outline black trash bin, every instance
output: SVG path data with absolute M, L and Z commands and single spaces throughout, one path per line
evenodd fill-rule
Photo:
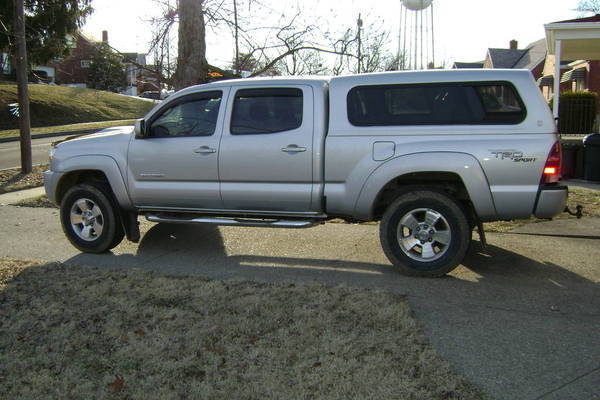
M 584 172 L 584 179 L 592 181 L 600 181 L 600 134 L 593 133 L 589 135 L 584 138 L 585 157 Z

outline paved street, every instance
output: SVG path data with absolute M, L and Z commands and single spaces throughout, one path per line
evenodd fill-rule
M 21 163 L 20 158 L 20 141 L 14 141 L 12 142 L 0 143 L 0 169 L 13 168 L 19 167 Z M 32 140 L 32 159 L 34 165 L 48 163 L 48 151 L 52 142 L 64 139 L 69 136 L 61 136 L 57 137 L 51 137 Z
M 81 254 L 69 245 L 60 228 L 56 210 L 6 207 L 0 207 L 0 254 L 4 256 L 91 265 L 103 268 L 136 268 L 156 270 L 169 274 L 193 274 L 219 279 L 247 279 L 265 281 L 319 281 L 334 285 L 376 288 L 406 294 L 434 347 L 458 371 L 499 399 L 597 399 L 600 385 L 600 269 L 600 219 L 562 220 L 528 225 L 518 232 L 507 234 L 489 234 L 490 245 L 487 253 L 482 253 L 477 242 L 462 266 L 445 279 L 420 279 L 403 277 L 394 271 L 379 248 L 376 226 L 337 224 L 329 224 L 305 230 L 284 230 L 257 228 L 142 224 L 142 239 L 138 246 L 124 241 L 112 254 L 96 255 Z

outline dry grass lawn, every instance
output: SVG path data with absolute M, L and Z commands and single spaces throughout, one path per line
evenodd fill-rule
M 134 97 L 121 95 L 105 91 L 100 91 L 91 89 L 39 84 L 29 84 L 30 115 L 32 128 L 81 123 L 142 118 L 157 103 Z M 10 104 L 17 102 L 17 84 L 7 82 L 0 85 L 0 130 L 18 129 L 18 119 L 10 111 Z
M 326 287 L 322 285 L 268 284 L 250 282 L 214 281 L 193 277 L 171 277 L 143 271 L 104 270 L 54 263 L 39 265 L 16 260 L 0 259 L 0 398 L 11 399 L 345 399 L 353 398 L 398 399 L 479 399 L 484 395 L 451 371 L 447 363 L 439 359 L 425 340 L 404 297 L 379 291 Z
M 34 166 L 32 172 L 28 174 L 21 173 L 21 169 L 17 168 L 0 171 L 0 194 L 21 190 L 42 186 L 43 186 L 43 172 L 48 169 L 48 164 L 42 165 Z

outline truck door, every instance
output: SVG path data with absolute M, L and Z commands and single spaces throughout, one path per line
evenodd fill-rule
M 192 94 L 172 100 L 146 122 L 146 137 L 132 139 L 128 154 L 128 182 L 133 202 L 137 207 L 158 208 L 221 209 L 222 205 L 219 189 L 218 168 L 218 152 L 222 123 L 224 116 L 224 107 L 220 103 L 226 99 L 226 93 L 220 90 Z
M 240 85 L 232 88 L 220 148 L 219 166 L 222 197 L 225 209 L 291 212 L 311 212 L 311 194 L 313 183 L 313 89 L 305 85 L 265 86 L 249 88 Z

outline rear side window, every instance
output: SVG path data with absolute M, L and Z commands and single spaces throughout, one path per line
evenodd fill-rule
M 350 123 L 356 126 L 436 125 L 471 124 L 518 124 L 525 118 L 525 110 L 522 102 L 511 84 L 503 82 L 501 83 L 461 83 L 359 86 L 350 90 L 347 97 L 347 110 Z
M 245 89 L 237 91 L 234 101 L 231 123 L 231 133 L 236 135 L 247 134 L 266 134 L 287 131 L 299 128 L 302 124 L 303 112 L 303 97 L 302 90 L 297 88 L 264 88 L 260 89 Z

